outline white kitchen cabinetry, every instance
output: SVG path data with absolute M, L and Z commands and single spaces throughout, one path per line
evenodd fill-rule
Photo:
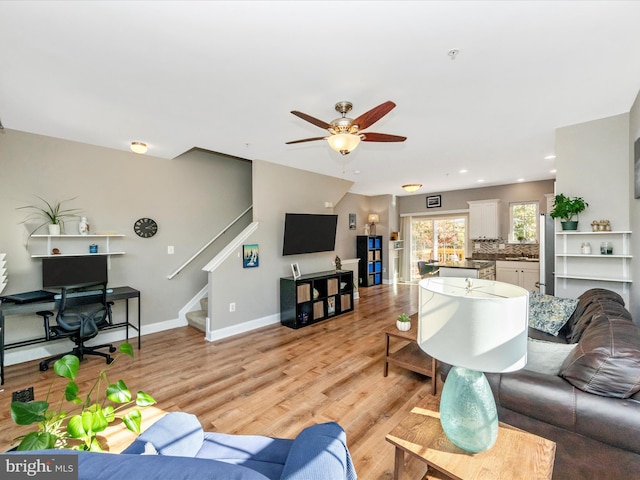
M 539 291 L 537 284 L 539 281 L 539 262 L 517 261 L 502 261 L 500 260 L 496 262 L 496 280 L 502 282 L 508 283 L 520 286 L 528 291 Z
M 566 289 L 572 285 L 578 285 L 578 291 L 583 291 L 587 288 L 601 287 L 615 290 L 621 286 L 622 293 L 628 295 L 631 280 L 631 231 L 600 231 L 594 232 L 564 231 L 556 233 L 556 285 L 560 281 L 560 286 Z M 600 253 L 600 245 L 604 242 L 609 242 L 613 249 L 613 253 L 605 255 Z M 591 254 L 582 254 L 582 245 L 587 243 L 591 246 Z
M 499 210 L 499 206 L 500 200 L 496 199 L 491 200 L 473 201 L 469 201 L 469 238 L 474 239 L 496 239 L 500 237 Z

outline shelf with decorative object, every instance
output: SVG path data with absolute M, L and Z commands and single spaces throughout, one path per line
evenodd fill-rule
M 353 299 L 354 292 L 353 271 L 349 270 L 340 270 L 304 275 L 297 278 L 287 277 L 280 279 L 280 320 L 282 325 L 296 329 L 352 311 L 354 306 Z
M 614 283 L 619 283 L 622 287 L 622 293 L 628 294 L 629 286 L 632 282 L 631 273 L 631 260 L 633 256 L 631 252 L 631 231 L 608 231 L 566 231 L 556 232 L 556 269 L 555 276 L 557 280 L 562 280 L 562 287 L 566 289 L 569 281 L 588 281 Z
M 38 248 L 37 246 L 30 247 L 38 253 L 31 253 L 31 258 L 39 258 L 55 256 L 107 255 L 124 255 L 125 251 L 112 251 L 110 239 L 115 239 L 122 238 L 126 235 L 120 234 L 98 234 L 84 235 L 78 234 L 64 235 L 66 234 L 54 235 L 35 234 L 30 236 L 30 239 L 38 240 L 46 240 L 46 246 Z M 80 251 L 82 245 L 86 250 Z M 84 239 L 87 242 L 77 242 Z M 54 249 L 60 253 L 53 253 Z M 96 251 L 91 251 L 93 246 Z
M 359 265 L 359 285 L 365 287 L 382 284 L 383 253 L 382 236 L 368 236 L 357 236 L 356 245 L 356 250 L 357 256 L 360 260 Z

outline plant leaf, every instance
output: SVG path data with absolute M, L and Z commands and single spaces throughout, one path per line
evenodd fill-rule
M 137 394 L 136 400 L 136 404 L 141 407 L 145 407 L 156 404 L 157 403 L 154 398 L 150 395 L 142 391 L 138 391 Z
M 78 385 L 74 382 L 72 381 L 67 383 L 67 385 L 65 389 L 65 398 L 67 401 L 71 401 L 75 403 L 79 403 L 76 401 L 79 390 L 79 389 Z M 79 399 L 77 399 L 81 402 L 83 400 Z
M 50 405 L 45 401 L 33 401 L 31 402 L 11 402 L 11 416 L 14 422 L 19 425 L 29 425 L 36 422 L 46 421 L 45 414 Z
M 114 406 L 108 405 L 102 409 L 103 414 L 107 422 L 110 423 L 114 421 L 116 417 L 115 416 L 115 411 L 113 407 Z
M 131 392 L 127 388 L 123 380 L 118 380 L 116 384 L 112 384 L 107 387 L 106 394 L 107 398 L 111 401 L 115 403 L 126 403 L 131 401 L 132 397 Z
M 128 429 L 136 434 L 140 434 L 141 426 L 142 415 L 138 409 L 133 409 L 123 417 L 123 421 Z
M 104 431 L 108 427 L 108 422 L 103 413 L 102 409 L 97 410 L 92 416 L 91 430 L 95 435 L 95 433 Z
M 71 355 L 66 355 L 54 363 L 54 370 L 56 374 L 62 377 L 67 378 L 74 381 L 79 369 L 79 364 L 80 362 L 77 356 Z
M 69 435 L 73 438 L 84 438 L 87 434 L 87 433 L 83 425 L 83 415 L 74 415 L 69 421 L 67 425 L 67 431 Z
M 54 448 L 56 442 L 58 438 L 57 436 L 47 432 L 31 432 L 25 436 L 17 448 L 18 451 L 23 451 L 42 450 Z
M 130 343 L 122 343 L 119 347 L 119 351 L 122 353 L 126 354 L 133 358 L 134 356 L 133 348 Z

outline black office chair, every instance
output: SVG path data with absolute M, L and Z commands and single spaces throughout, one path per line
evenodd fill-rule
M 111 307 L 114 303 L 107 301 L 107 292 L 106 283 L 100 283 L 79 288 L 67 287 L 62 289 L 55 324 L 51 324 L 50 320 L 55 313 L 48 311 L 40 311 L 35 313 L 43 317 L 46 340 L 54 340 L 60 338 L 69 338 L 75 342 L 76 346 L 72 351 L 48 358 L 40 362 L 40 370 L 45 371 L 49 368 L 49 364 L 68 354 L 73 354 L 83 361 L 84 355 L 93 355 L 105 357 L 107 365 L 114 361 L 109 353 L 114 353 L 117 349 L 111 344 L 105 344 L 94 346 L 86 346 L 84 342 L 93 338 L 104 328 L 113 325 Z M 108 348 L 109 354 L 97 350 Z

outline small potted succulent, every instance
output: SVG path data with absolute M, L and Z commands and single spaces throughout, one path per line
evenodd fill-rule
M 396 324 L 398 330 L 402 331 L 406 331 L 410 330 L 411 326 L 411 320 L 409 316 L 404 313 L 402 313 L 397 317 Z
M 563 194 L 559 194 L 555 196 L 553 208 L 549 215 L 554 219 L 558 218 L 561 220 L 562 230 L 577 230 L 578 220 L 578 214 L 585 210 L 588 207 L 588 203 L 581 197 L 568 197 Z

